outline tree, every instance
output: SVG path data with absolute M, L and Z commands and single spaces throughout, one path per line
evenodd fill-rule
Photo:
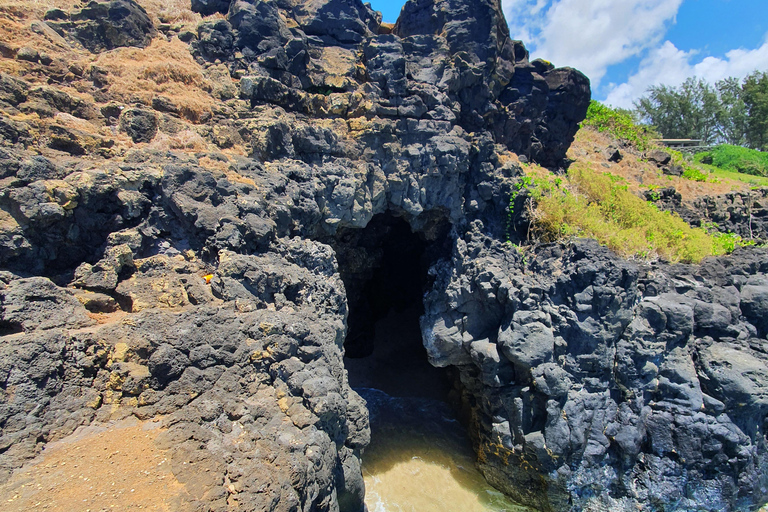
M 720 106 L 717 90 L 705 81 L 692 76 L 677 88 L 664 85 L 650 87 L 647 94 L 635 103 L 635 107 L 641 119 L 654 126 L 667 138 L 682 138 L 699 139 L 708 144 L 715 142 L 718 136 L 718 113 Z
M 768 151 L 768 73 L 764 72 L 754 72 L 745 79 L 742 88 L 742 97 L 748 114 L 746 134 L 746 141 L 748 146 L 752 148 L 764 151 Z
M 718 142 L 740 146 L 746 144 L 746 135 L 748 119 L 748 114 L 746 105 L 743 99 L 743 93 L 741 83 L 739 79 L 730 77 L 717 82 L 715 87 L 719 96 L 720 104 L 717 113 L 717 136 Z

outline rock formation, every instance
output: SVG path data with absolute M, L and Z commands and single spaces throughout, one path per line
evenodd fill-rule
M 381 258 L 381 242 L 404 222 L 421 241 L 425 308 L 421 331 L 433 365 L 456 367 L 481 467 L 492 484 L 539 510 L 585 510 L 608 506 L 618 510 L 743 510 L 768 501 L 765 423 L 768 412 L 768 251 L 751 247 L 699 267 L 626 262 L 590 241 L 542 247 L 527 259 L 506 243 L 509 197 L 522 172 L 511 153 L 554 167 L 560 166 L 589 101 L 589 81 L 577 71 L 529 59 L 523 44 L 510 38 L 498 0 L 409 0 L 397 25 L 388 28 L 361 0 L 192 0 L 192 9 L 206 15 L 196 34 L 155 27 L 172 45 L 186 40 L 205 77 L 184 71 L 189 84 L 203 83 L 215 102 L 201 112 L 162 97 L 121 97 L 113 91 L 116 80 L 101 61 L 87 69 L 29 60 L 30 72 L 50 75 L 51 86 L 39 86 L 17 76 L 0 73 L 0 335 L 0 467 L 6 475 L 79 426 L 131 416 L 143 419 L 163 416 L 174 473 L 185 486 L 185 510 L 361 510 L 364 494 L 359 458 L 370 437 L 366 404 L 347 384 L 342 351 L 364 350 L 347 332 L 370 323 L 362 291 Z M 116 0 L 71 12 L 53 11 L 36 28 L 61 47 L 97 53 L 153 44 L 132 32 L 151 18 L 132 0 Z M 165 148 L 152 145 L 192 130 L 208 149 Z M 90 91 L 91 99 L 77 97 L 64 83 Z
M 675 212 L 692 225 L 701 226 L 710 226 L 724 233 L 734 233 L 747 240 L 768 241 L 768 189 L 762 188 L 745 192 L 731 192 L 718 196 L 707 196 L 699 198 L 691 205 L 683 205 L 680 196 L 672 186 L 655 192 L 651 191 L 645 194 L 647 199 L 653 201 L 662 209 Z

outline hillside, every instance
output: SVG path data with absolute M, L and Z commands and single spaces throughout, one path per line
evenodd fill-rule
M 0 498 L 12 510 L 132 509 L 360 512 L 365 494 L 361 463 L 372 434 L 368 405 L 350 385 L 349 357 L 375 363 L 382 353 L 427 354 L 413 368 L 449 369 L 450 398 L 459 406 L 481 471 L 489 483 L 521 504 L 543 512 L 593 510 L 750 511 L 768 502 L 768 440 L 768 268 L 766 192 L 741 181 L 687 172 L 678 161 L 580 125 L 589 111 L 589 81 L 580 71 L 530 59 L 523 43 L 512 39 L 499 0 L 409 0 L 394 27 L 359 0 L 118 0 L 84 3 L 62 0 L 9 0 L 0 7 Z M 393 311 L 412 312 L 411 322 L 381 350 L 380 322 Z M 628 243 L 597 243 L 582 221 Z
M 527 176 L 515 196 L 512 208 L 521 208 L 521 198 L 529 214 L 521 221 L 530 223 L 528 242 L 566 240 L 574 236 L 593 237 L 625 257 L 650 260 L 661 258 L 668 261 L 699 262 L 706 257 L 730 253 L 736 246 L 765 245 L 768 233 L 766 202 L 768 190 L 757 175 L 735 172 L 733 163 L 727 168 L 701 164 L 699 155 L 695 158 L 655 145 L 653 133 L 601 105 L 601 115 L 588 114 L 568 153 L 569 171 L 553 174 L 541 166 L 523 164 Z

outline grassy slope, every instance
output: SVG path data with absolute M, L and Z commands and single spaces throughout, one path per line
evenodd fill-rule
M 568 156 L 574 161 L 566 176 L 556 176 L 536 166 L 524 166 L 528 177 L 521 183 L 535 199 L 531 212 L 533 220 L 533 233 L 542 240 L 550 241 L 576 236 L 593 237 L 624 257 L 646 259 L 661 258 L 671 261 L 697 262 L 707 256 L 727 253 L 743 242 L 734 235 L 711 234 L 700 228 L 692 228 L 676 215 L 662 211 L 640 197 L 644 191 L 673 186 L 688 203 L 701 196 L 749 190 L 748 182 L 732 179 L 722 174 L 711 174 L 708 169 L 684 160 L 681 154 L 673 155 L 675 161 L 686 169 L 685 177 L 665 176 L 655 165 L 643 160 L 643 152 L 654 148 L 651 140 L 655 134 L 635 125 L 628 116 L 594 104 L 590 109 L 590 116 L 578 133 Z M 622 160 L 617 163 L 608 161 L 608 146 L 621 146 Z
M 710 164 L 713 168 L 739 175 L 740 174 L 768 178 L 768 153 L 758 151 L 738 146 L 724 144 L 715 147 L 710 151 L 699 153 L 695 156 L 694 160 L 698 163 Z
M 701 163 L 696 164 L 711 173 L 711 176 L 719 180 L 725 180 L 738 181 L 754 187 L 768 187 L 768 177 L 756 176 L 735 171 L 723 169 L 715 166 Z

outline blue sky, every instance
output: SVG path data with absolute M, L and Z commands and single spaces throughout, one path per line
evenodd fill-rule
M 591 78 L 594 98 L 616 106 L 631 108 L 632 102 L 644 94 L 649 86 L 658 84 L 677 85 L 694 75 L 712 82 L 730 76 L 743 77 L 755 70 L 768 71 L 768 0 L 501 0 L 513 37 L 524 41 L 533 58 L 540 57 L 551 61 L 558 66 L 572 66 L 584 72 Z M 370 0 L 373 8 L 382 12 L 384 21 L 396 22 L 404 0 Z

